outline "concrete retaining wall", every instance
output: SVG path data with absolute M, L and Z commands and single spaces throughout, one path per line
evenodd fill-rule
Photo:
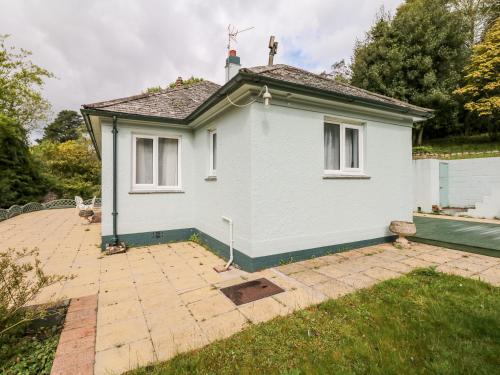
M 448 183 L 449 187 L 448 198 L 450 207 L 472 207 L 494 192 L 495 190 L 500 188 L 500 157 L 494 157 L 492 158 L 483 158 L 450 160 L 422 159 L 413 161 L 414 211 L 419 207 L 425 212 L 431 211 L 433 205 L 439 205 L 440 201 L 439 192 L 440 188 L 439 177 L 439 163 L 444 162 L 448 163 Z
M 470 207 L 483 200 L 484 197 L 490 195 L 495 187 L 500 187 L 500 157 L 482 158 L 471 159 L 451 160 L 447 161 L 449 165 L 449 198 L 450 206 L 457 207 Z

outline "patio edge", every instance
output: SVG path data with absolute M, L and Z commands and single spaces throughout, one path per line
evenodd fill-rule
M 55 356 L 51 370 L 51 375 L 63 375 L 73 373 L 83 375 L 93 375 L 94 373 L 97 314 L 97 307 L 98 295 L 89 295 L 91 296 L 72 298 L 66 315 L 63 329 L 60 336 Z

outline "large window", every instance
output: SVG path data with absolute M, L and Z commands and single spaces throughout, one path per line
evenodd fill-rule
M 181 189 L 180 160 L 180 153 L 181 141 L 180 137 L 167 137 L 144 135 L 134 135 L 133 140 L 133 190 L 166 190 L 164 191 Z
M 324 169 L 326 174 L 360 174 L 363 170 L 363 126 L 346 124 L 325 122 L 324 127 Z
M 209 176 L 216 176 L 217 164 L 217 134 L 216 130 L 212 130 L 210 131 L 209 132 Z

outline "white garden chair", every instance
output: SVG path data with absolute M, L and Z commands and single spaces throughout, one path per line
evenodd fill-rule
M 76 206 L 79 210 L 93 210 L 94 208 L 96 197 L 97 196 L 94 196 L 91 202 L 91 204 L 85 205 L 83 199 L 79 196 L 75 196 L 75 200 Z

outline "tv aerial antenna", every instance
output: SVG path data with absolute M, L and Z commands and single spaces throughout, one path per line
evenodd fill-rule
M 237 43 L 237 37 L 239 34 L 250 30 L 255 28 L 253 26 L 249 27 L 242 30 L 238 30 L 234 25 L 229 24 L 228 27 L 228 42 L 227 47 L 228 51 L 231 50 L 231 44 L 232 42 Z

